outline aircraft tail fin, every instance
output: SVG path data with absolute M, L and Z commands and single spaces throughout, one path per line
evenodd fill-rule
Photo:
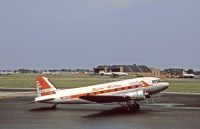
M 38 77 L 36 80 L 37 91 L 37 95 L 38 97 L 42 96 L 53 95 L 51 94 L 56 94 L 55 90 L 56 92 L 56 87 L 50 82 L 48 78 L 44 77 Z

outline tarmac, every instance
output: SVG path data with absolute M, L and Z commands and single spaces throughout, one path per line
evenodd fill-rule
M 26 104 L 34 100 L 35 94 L 34 92 L 28 92 L 0 91 L 0 129 L 63 129 L 200 129 L 200 95 L 198 94 L 169 93 L 162 93 L 160 97 L 156 96 L 153 100 L 149 99 L 147 105 L 145 101 L 141 102 L 141 110 L 136 113 L 132 113 L 125 111 L 118 105 L 103 105 L 99 104 L 79 105 L 58 105 L 56 110 L 51 110 L 51 105 L 45 104 Z

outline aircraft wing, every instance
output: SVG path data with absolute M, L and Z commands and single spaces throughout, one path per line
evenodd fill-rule
M 118 95 L 98 95 L 90 96 L 92 95 L 85 96 L 81 96 L 80 99 L 81 99 L 93 102 L 100 103 L 105 103 L 120 102 L 126 102 L 132 100 L 138 101 L 140 100 L 144 100 L 147 96 L 148 98 L 148 94 L 145 93 L 144 90 L 137 90 L 131 93 Z
M 112 96 L 108 95 L 110 96 L 82 96 L 80 97 L 81 99 L 93 102 L 100 103 L 104 103 L 119 102 L 123 102 L 131 100 L 131 97 L 129 96 Z

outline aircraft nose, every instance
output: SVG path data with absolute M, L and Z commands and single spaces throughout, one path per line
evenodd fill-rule
M 169 87 L 169 83 L 165 82 L 163 82 L 162 81 L 161 86 L 163 89 L 164 90 L 168 88 Z
M 146 88 L 146 92 L 150 94 L 154 94 L 162 91 L 168 88 L 169 87 L 169 83 L 165 82 L 161 82 L 153 86 Z

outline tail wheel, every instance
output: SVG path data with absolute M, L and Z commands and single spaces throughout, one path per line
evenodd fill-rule
M 55 110 L 57 105 L 59 104 L 55 104 L 52 106 L 52 110 Z

